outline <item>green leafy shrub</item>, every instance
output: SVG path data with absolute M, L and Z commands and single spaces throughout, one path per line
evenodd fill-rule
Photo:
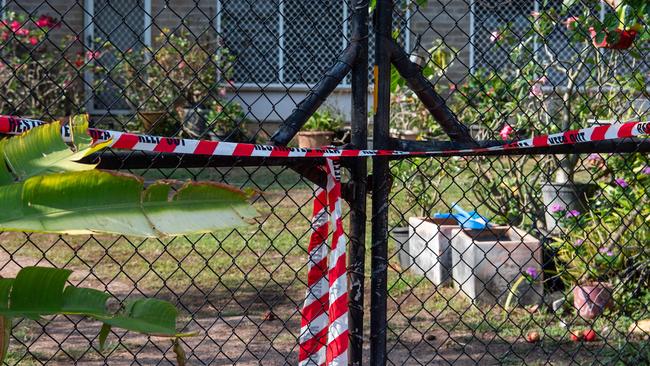
M 328 131 L 335 132 L 339 130 L 343 127 L 343 118 L 337 112 L 330 108 L 326 107 L 322 107 L 311 116 L 308 120 L 303 127 L 303 131 Z
M 56 39 L 58 31 L 61 25 L 58 20 L 44 14 L 33 18 L 21 13 L 5 12 L 3 16 L 3 25 L 0 31 L 0 82 L 3 86 L 3 95 L 0 99 L 0 109 L 2 113 L 48 119 L 69 115 L 83 110 L 83 71 L 93 67 L 93 54 L 73 53 L 62 53 L 58 50 L 72 48 L 75 42 L 70 38 L 64 38 L 58 46 L 54 46 L 52 39 Z
M 602 281 L 614 284 L 616 302 L 627 314 L 641 310 L 633 304 L 639 305 L 636 299 L 650 296 L 650 198 L 648 190 L 650 186 L 650 160 L 642 154 L 601 156 L 593 153 L 588 159 L 592 174 L 600 176 L 599 183 L 601 190 L 589 201 L 589 212 L 571 212 L 559 207 L 554 208 L 556 214 L 564 217 L 563 224 L 566 234 L 555 242 L 558 252 L 557 263 L 564 281 L 570 284 L 577 282 Z

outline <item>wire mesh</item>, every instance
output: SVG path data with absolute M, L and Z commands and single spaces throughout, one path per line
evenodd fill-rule
M 391 185 L 388 202 L 368 202 L 388 209 L 388 257 L 386 269 L 364 265 L 367 282 L 380 271 L 387 271 L 387 321 L 379 326 L 387 335 L 386 349 L 370 349 L 370 323 L 363 326 L 364 357 L 350 362 L 365 365 L 374 353 L 386 353 L 388 364 L 650 364 L 648 305 L 650 301 L 649 159 L 645 139 L 636 139 L 640 152 L 391 159 L 390 178 L 383 182 L 368 178 L 369 189 Z M 355 39 L 351 34 L 354 13 L 369 5 L 361 1 L 106 1 L 4 0 L 2 6 L 0 61 L 0 113 L 49 120 L 77 113 L 90 113 L 93 127 L 223 141 L 266 143 L 317 86 Z M 188 364 L 297 364 L 301 306 L 306 290 L 307 242 L 311 231 L 310 202 L 314 197 L 312 183 L 298 163 L 216 164 L 212 158 L 199 168 L 182 159 L 169 166 L 128 167 L 141 155 L 104 151 L 101 157 L 119 161 L 120 169 L 152 179 L 211 180 L 260 191 L 253 204 L 261 214 L 249 227 L 168 239 L 149 239 L 104 235 L 78 236 L 0 232 L 0 274 L 6 278 L 25 266 L 40 265 L 74 269 L 73 283 L 104 290 L 121 300 L 139 295 L 171 300 L 181 311 L 178 331 L 199 333 L 182 340 Z M 598 124 L 649 119 L 647 17 L 639 19 L 638 34 L 628 49 L 612 49 L 623 35 L 600 42 L 599 36 L 581 23 L 593 18 L 596 30 L 617 14 L 603 2 L 580 0 L 567 7 L 560 1 L 519 1 L 448 0 L 395 2 L 390 33 L 476 140 L 491 144 Z M 70 316 L 38 321 L 15 321 L 6 364 L 177 364 L 171 341 L 113 330 L 105 350 L 99 350 L 97 328 L 88 320 Z M 390 142 L 414 149 L 448 139 L 428 108 L 395 69 L 391 73 Z M 352 77 L 346 76 L 308 123 L 313 127 L 337 126 L 333 144 L 342 145 L 351 142 Z M 490 223 L 485 229 L 467 229 L 447 213 L 475 212 Z M 361 291 L 366 320 L 375 318 L 368 295 Z M 344 188 L 351 192 L 360 185 L 344 170 Z M 379 238 L 367 235 L 366 246 L 371 247 Z M 369 37 L 372 61 L 376 39 Z M 358 234 L 378 218 L 369 218 Z

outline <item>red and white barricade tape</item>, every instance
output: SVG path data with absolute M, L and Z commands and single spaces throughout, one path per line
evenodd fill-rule
M 308 248 L 309 258 L 307 267 L 308 275 L 308 288 L 303 306 L 300 337 L 299 362 L 300 366 L 347 365 L 348 335 L 348 287 L 346 251 L 346 244 L 342 221 L 340 173 L 339 162 L 335 159 L 327 159 L 325 169 L 328 175 L 326 190 L 316 186 L 316 193 L 313 206 L 312 231 Z M 332 227 L 332 237 L 330 246 L 327 245 L 330 223 Z
M 88 129 L 89 135 L 98 142 L 111 141 L 108 145 L 112 148 L 143 151 L 216 156 L 257 157 L 321 158 L 350 157 L 393 156 L 429 156 L 475 154 L 498 151 L 536 148 L 634 137 L 650 133 L 650 122 L 626 122 L 580 129 L 547 135 L 542 135 L 502 145 L 484 148 L 471 148 L 455 150 L 443 150 L 410 152 L 393 150 L 360 150 L 328 148 L 318 149 L 295 148 L 254 144 L 187 139 L 154 136 L 98 129 Z M 19 134 L 44 123 L 40 121 L 8 116 L 0 116 L 0 133 L 9 134 Z M 62 126 L 62 134 L 64 138 L 69 140 L 70 134 L 66 126 Z

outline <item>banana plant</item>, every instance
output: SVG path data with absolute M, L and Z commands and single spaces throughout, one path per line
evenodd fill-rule
M 87 117 L 77 116 L 70 119 L 69 131 L 72 135 L 72 144 L 66 144 L 61 135 L 61 127 L 57 122 L 37 127 L 19 136 L 0 141 L 0 152 L 5 164 L 0 163 L 0 184 L 0 200 L 6 208 L 0 212 L 0 230 L 70 234 L 110 233 L 148 237 L 175 236 L 196 233 L 204 233 L 245 224 L 244 219 L 256 217 L 256 211 L 247 201 L 251 194 L 231 186 L 212 182 L 181 182 L 170 180 L 157 181 L 145 188 L 143 179 L 130 174 L 95 170 L 93 164 L 79 164 L 77 160 L 104 147 L 101 143 L 95 146 L 87 132 Z
M 192 334 L 180 334 L 176 332 L 177 309 L 169 302 L 156 299 L 138 299 L 127 301 L 120 310 L 113 312 L 108 311 L 107 302 L 111 296 L 104 292 L 89 288 L 83 288 L 70 285 L 66 286 L 66 282 L 72 271 L 64 269 L 41 267 L 25 267 L 19 271 L 15 278 L 0 278 L 0 313 L 2 320 L 3 339 L 0 360 L 4 360 L 7 353 L 13 318 L 27 318 L 39 320 L 44 316 L 57 315 L 73 315 L 90 317 L 103 323 L 99 336 L 100 349 L 104 347 L 107 336 L 113 326 L 141 333 L 176 338 Z
M 205 233 L 241 225 L 258 214 L 248 202 L 253 193 L 215 182 L 182 182 L 171 180 L 159 180 L 145 187 L 143 178 L 129 174 L 97 170 L 95 165 L 78 163 L 80 159 L 105 147 L 106 143 L 96 145 L 87 133 L 88 123 L 87 115 L 71 117 L 65 130 L 70 136 L 63 140 L 61 124 L 55 122 L 37 127 L 21 135 L 0 140 L 0 202 L 4 203 L 0 215 L 0 231 L 38 232 L 64 234 L 91 234 L 102 233 L 149 237 L 175 236 L 198 233 Z M 0 278 L 0 329 L 2 329 L 0 363 L 6 355 L 13 318 L 39 319 L 43 316 L 64 314 L 86 316 L 104 323 L 98 337 L 102 348 L 112 326 L 141 333 L 175 338 L 174 350 L 179 356 L 182 352 L 177 338 L 185 334 L 176 334 L 177 309 L 170 302 L 154 299 L 140 299 L 125 302 L 124 307 L 116 313 L 109 312 L 105 304 L 111 295 L 97 290 L 66 285 L 71 270 L 37 267 L 25 267 L 13 278 Z

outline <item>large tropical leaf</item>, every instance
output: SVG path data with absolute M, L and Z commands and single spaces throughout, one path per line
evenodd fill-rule
M 11 326 L 11 319 L 25 317 L 35 319 L 50 315 L 79 315 L 93 318 L 103 323 L 100 336 L 100 343 L 102 347 L 112 326 L 150 335 L 176 337 L 191 335 L 176 333 L 177 310 L 170 302 L 154 299 L 138 299 L 125 302 L 123 309 L 115 313 L 107 311 L 107 303 L 110 295 L 94 289 L 66 285 L 71 270 L 42 267 L 25 267 L 19 271 L 15 279 L 7 278 L 0 278 L 0 322 L 2 327 L 4 344 L 0 345 L 0 363 L 6 354 Z
M 78 315 L 87 316 L 98 320 L 106 324 L 142 333 L 169 336 L 177 336 L 176 327 L 177 310 L 173 305 L 166 301 L 155 299 L 138 299 L 125 302 L 124 308 L 116 313 L 109 312 L 106 305 L 110 295 L 94 289 L 65 285 L 72 271 L 69 270 L 45 267 L 25 267 L 19 271 L 15 279 L 2 279 L 0 294 L 0 316 L 11 317 L 27 317 L 31 318 L 52 315 Z
M 21 135 L 2 140 L 0 144 L 0 154 L 5 164 L 0 163 L 0 184 L 6 184 L 16 180 L 21 181 L 30 177 L 42 174 L 89 170 L 94 169 L 95 165 L 76 162 L 88 154 L 103 148 L 105 144 L 92 145 L 92 138 L 87 134 L 88 124 L 88 119 L 86 115 L 79 115 L 70 118 L 67 130 L 70 134 L 71 143 L 67 144 L 63 139 L 61 133 L 61 125 L 57 122 L 42 125 L 28 131 Z
M 243 218 L 253 218 L 257 212 L 247 201 L 250 194 L 229 186 L 207 182 L 187 182 L 180 186 L 174 181 L 160 181 L 144 189 L 142 179 L 128 174 L 93 170 L 31 177 L 23 182 L 0 186 L 0 202 L 4 203 L 0 214 L 0 230 L 76 234 L 109 233 L 149 237 L 174 236 L 195 233 L 204 233 L 245 224 Z

